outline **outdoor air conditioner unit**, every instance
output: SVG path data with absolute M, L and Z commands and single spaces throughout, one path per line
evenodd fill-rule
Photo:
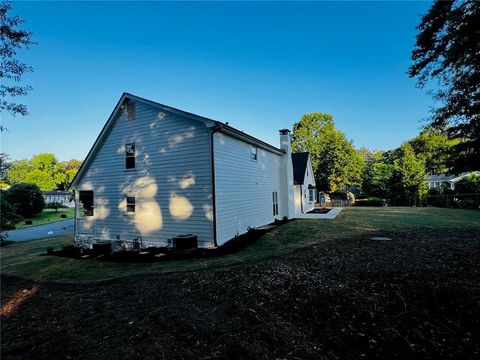
M 191 234 L 182 234 L 173 238 L 173 246 L 175 250 L 180 251 L 186 251 L 198 248 L 198 244 L 197 235 Z

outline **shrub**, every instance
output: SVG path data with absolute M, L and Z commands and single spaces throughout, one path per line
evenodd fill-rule
M 67 207 L 65 206 L 60 202 L 51 202 L 47 204 L 46 203 L 46 208 L 55 210 L 55 212 L 57 212 L 59 208 L 63 208 Z
M 463 209 L 478 209 L 480 206 L 480 204 L 474 199 L 470 198 L 466 198 L 458 201 L 458 206 Z
M 4 247 L 7 243 L 7 234 L 3 232 L 0 232 L 0 246 Z
M 15 224 L 21 220 L 20 217 L 15 214 L 14 207 L 6 200 L 6 196 L 5 191 L 0 190 L 0 230 L 10 230 L 15 229 Z
M 346 192 L 331 192 L 329 195 L 332 200 L 348 200 L 348 196 Z
M 427 198 L 427 205 L 438 207 L 447 207 L 452 206 L 451 202 L 453 201 L 446 196 L 434 196 L 436 197 L 431 197 Z
M 16 214 L 24 217 L 29 218 L 36 214 L 41 213 L 45 206 L 45 203 L 41 192 L 37 185 L 31 184 L 20 183 L 14 185 L 6 191 L 5 195 L 6 201 L 12 205 L 14 209 Z
M 463 194 L 480 193 L 480 175 L 475 174 L 477 173 L 473 173 L 468 176 L 461 179 L 455 184 L 455 193 L 459 194 Z

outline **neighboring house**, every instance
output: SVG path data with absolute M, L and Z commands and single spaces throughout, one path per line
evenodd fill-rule
M 75 190 L 76 208 L 75 236 L 77 245 L 86 246 L 99 241 L 121 241 L 130 242 L 140 238 L 145 246 L 167 246 L 172 238 L 182 234 L 196 234 L 199 247 L 217 247 L 238 235 L 247 232 L 249 227 L 259 227 L 284 217 L 293 218 L 296 211 L 307 211 L 312 208 L 315 194 L 313 190 L 313 202 L 310 195 L 315 186 L 310 161 L 308 155 L 301 155 L 303 166 L 294 160 L 298 179 L 294 179 L 289 129 L 280 130 L 280 149 L 268 144 L 223 123 L 147 100 L 124 92 L 70 186 Z M 295 208 L 294 195 L 296 185 L 307 192 L 300 208 Z M 302 166 L 305 171 L 301 180 Z
M 75 204 L 73 200 L 71 200 L 71 193 L 66 191 L 45 191 L 47 192 L 42 192 L 42 195 L 44 199 L 46 205 L 53 203 L 59 203 L 63 206 L 69 207 L 71 208 L 75 206 Z
M 294 178 L 294 193 L 295 213 L 304 213 L 313 210 L 316 202 L 316 188 L 311 161 L 308 152 L 303 152 L 301 153 L 293 153 L 292 158 Z
M 474 171 L 472 172 L 468 172 L 462 173 L 458 175 L 446 175 L 442 174 L 436 175 L 429 175 L 427 178 L 427 182 L 430 189 L 438 189 L 442 187 L 453 190 L 455 188 L 455 184 L 461 179 L 466 177 L 472 174 L 480 175 L 480 171 Z

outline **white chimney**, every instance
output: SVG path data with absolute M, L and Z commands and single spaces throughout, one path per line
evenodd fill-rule
M 279 130 L 280 136 L 280 148 L 286 151 L 282 158 L 282 162 L 280 168 L 280 190 L 281 194 L 280 196 L 281 202 L 280 207 L 282 216 L 286 216 L 290 219 L 294 217 L 295 208 L 294 205 L 294 188 L 293 169 L 291 151 L 291 143 L 290 130 L 286 129 Z

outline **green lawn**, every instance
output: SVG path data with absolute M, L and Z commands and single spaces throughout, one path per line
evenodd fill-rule
M 74 217 L 74 208 L 61 208 L 56 212 L 52 209 L 46 209 L 41 213 L 37 215 L 32 219 L 33 223 L 30 225 L 26 225 L 24 220 L 16 225 L 16 229 L 21 229 L 41 225 L 58 221 L 64 220 L 66 219 L 59 217 L 63 214 L 66 214 L 68 220 Z
M 236 264 L 259 261 L 268 257 L 283 255 L 304 247 L 317 245 L 328 240 L 340 240 L 384 231 L 407 230 L 418 230 L 421 237 L 421 230 L 427 228 L 439 229 L 446 228 L 472 228 L 480 230 L 480 211 L 472 210 L 425 208 L 347 208 L 334 220 L 295 220 L 279 227 L 263 236 L 254 244 L 235 254 L 214 258 L 163 262 L 143 264 L 113 263 L 88 260 L 78 260 L 39 255 L 46 252 L 48 246 L 60 247 L 73 242 L 72 236 L 37 240 L 12 244 L 1 249 L 1 272 L 40 281 L 52 281 L 86 283 L 141 274 L 191 270 L 212 267 L 231 266 Z

